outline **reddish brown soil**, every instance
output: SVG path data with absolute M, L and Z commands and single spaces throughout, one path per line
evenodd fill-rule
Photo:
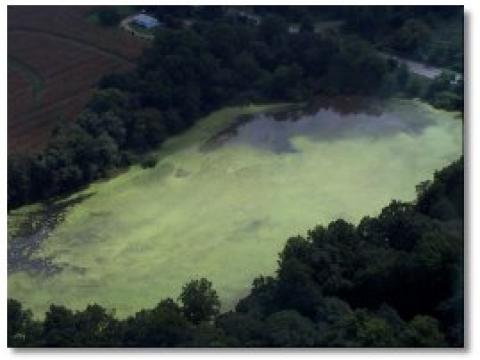
M 87 14 L 92 10 L 92 6 L 8 6 L 8 13 L 8 149 L 9 153 L 16 152 L 32 152 L 40 150 L 46 145 L 52 130 L 58 122 L 72 122 L 85 105 L 99 79 L 107 73 L 131 69 L 134 65 L 134 61 L 141 53 L 147 43 L 118 28 L 107 28 L 95 25 L 87 20 Z

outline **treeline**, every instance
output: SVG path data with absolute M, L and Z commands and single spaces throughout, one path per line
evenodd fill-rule
M 113 312 L 92 304 L 82 311 L 72 311 L 62 306 L 51 305 L 43 321 L 33 320 L 31 312 L 22 308 L 20 302 L 10 299 L 8 303 L 8 344 L 13 347 L 52 346 L 240 347 L 312 347 L 463 347 L 464 341 L 463 188 L 463 157 L 435 174 L 433 182 L 424 182 L 417 187 L 417 200 L 412 203 L 393 202 L 376 217 L 366 217 L 356 226 L 342 220 L 333 221 L 327 226 L 317 226 L 305 236 L 297 236 L 289 239 L 279 257 L 277 274 L 273 277 L 259 277 L 254 281 L 250 294 L 239 302 L 234 310 L 219 315 L 220 304 L 211 283 L 204 279 L 193 281 L 184 286 L 178 303 L 170 299 L 162 300 L 154 309 L 142 310 L 124 320 L 116 319 Z
M 345 29 L 360 35 L 373 43 L 380 48 L 389 50 L 399 55 L 412 59 L 447 68 L 462 73 L 463 69 L 463 6 L 346 6 L 342 7 L 331 7 L 331 16 L 345 20 Z
M 315 24 L 327 21 L 343 21 L 342 30 L 346 32 L 354 33 L 366 39 L 381 49 L 388 50 L 402 56 L 457 71 L 463 73 L 463 6 L 448 5 L 444 6 L 400 6 L 396 5 L 382 6 L 323 6 L 292 6 L 258 6 L 242 7 L 243 11 L 262 16 L 274 14 L 283 18 L 290 23 L 299 25 L 301 29 L 315 28 Z M 180 16 L 186 13 L 176 12 Z M 216 9 L 216 14 L 222 9 Z M 190 12 L 189 16 L 195 15 Z
M 390 68 L 397 69 L 386 77 L 384 84 L 385 91 L 392 95 L 420 98 L 436 107 L 448 110 L 463 111 L 463 79 L 456 79 L 453 71 L 463 74 L 464 51 L 463 20 L 463 6 L 257 6 L 250 9 L 260 15 L 275 13 L 293 23 L 299 24 L 301 29 L 314 28 L 315 23 L 327 20 L 338 20 L 343 22 L 342 33 L 358 35 L 380 50 L 406 58 L 419 61 L 447 69 L 440 77 L 430 81 L 414 74 L 409 74 L 407 69 L 390 64 Z
M 405 64 L 400 64 L 397 60 L 389 60 L 390 66 L 393 70 L 386 75 L 383 86 L 385 96 L 395 96 L 407 98 L 418 98 L 432 105 L 437 108 L 449 111 L 457 111 L 463 113 L 464 109 L 464 83 L 463 78 L 459 79 L 451 72 L 443 72 L 438 76 L 431 80 L 419 75 L 410 72 Z
M 287 30 L 288 24 L 282 17 L 271 15 L 264 17 L 259 27 L 233 21 L 228 17 L 212 21 L 196 21 L 192 27 L 173 29 L 163 29 L 157 33 L 153 46 L 145 51 L 136 70 L 130 73 L 106 76 L 101 82 L 100 88 L 74 124 L 56 129 L 46 149 L 36 156 L 13 155 L 8 158 L 8 207 L 12 208 L 75 190 L 91 181 L 105 176 L 112 170 L 129 164 L 150 149 L 157 147 L 168 137 L 183 131 L 205 114 L 222 106 L 260 101 L 304 101 L 316 94 L 357 94 L 368 95 L 383 94 L 383 81 L 389 69 L 386 60 L 379 57 L 371 46 L 357 38 L 334 35 L 321 35 L 308 30 L 292 35 Z M 144 165 L 151 166 L 155 162 L 147 161 Z

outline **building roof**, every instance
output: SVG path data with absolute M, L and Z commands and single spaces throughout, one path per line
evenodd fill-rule
M 160 25 L 160 23 L 155 17 L 141 13 L 133 17 L 133 21 L 138 25 L 142 26 L 146 28 L 152 28 Z

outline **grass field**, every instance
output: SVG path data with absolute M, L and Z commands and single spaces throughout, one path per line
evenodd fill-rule
M 415 184 L 432 177 L 433 171 L 446 165 L 462 153 L 462 122 L 451 113 L 436 110 L 422 103 L 410 101 L 391 102 L 390 110 L 397 119 L 411 119 L 428 124 L 420 133 L 397 132 L 383 137 L 351 136 L 318 141 L 306 136 L 297 136 L 290 139 L 297 152 L 278 153 L 243 143 L 227 144 L 206 152 L 199 149 L 210 137 L 240 114 L 267 110 L 268 105 L 225 109 L 212 114 L 183 135 L 170 139 L 156 155 L 159 160 L 153 169 L 142 169 L 136 166 L 109 181 L 95 183 L 78 195 L 93 195 L 69 210 L 64 220 L 43 243 L 36 256 L 51 258 L 64 269 L 54 276 L 17 272 L 9 276 L 8 287 L 9 296 L 20 300 L 39 317 L 51 302 L 77 308 L 96 302 L 115 310 L 121 318 L 143 307 L 151 307 L 167 295 L 176 299 L 185 281 L 204 276 L 212 281 L 220 296 L 224 310 L 231 308 L 239 298 L 248 292 L 253 279 L 260 274 L 268 275 L 275 271 L 278 254 L 288 237 L 304 233 L 316 224 L 323 224 L 340 217 L 357 223 L 365 215 L 374 215 L 392 199 L 412 200 L 415 195 Z
M 139 56 L 146 43 L 142 40 L 133 38 L 119 28 L 105 28 L 88 21 L 86 14 L 92 11 L 92 6 L 8 6 L 8 152 L 25 152 L 39 150 L 45 145 L 54 126 L 61 122 L 72 121 L 85 105 L 96 83 L 104 74 L 129 69 L 134 66 L 134 59 Z

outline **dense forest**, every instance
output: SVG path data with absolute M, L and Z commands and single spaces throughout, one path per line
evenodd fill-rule
M 206 279 L 194 280 L 184 286 L 178 300 L 163 299 L 152 309 L 140 310 L 134 315 L 122 320 L 117 319 L 114 312 L 96 304 L 89 305 L 83 311 L 73 311 L 63 306 L 51 305 L 42 321 L 33 320 L 32 313 L 15 300 L 8 299 L 8 345 L 16 347 L 54 346 L 69 347 L 85 346 L 220 347 L 233 346 L 264 347 L 306 347 L 311 346 L 356 347 L 424 347 L 463 346 L 464 313 L 463 214 L 463 157 L 435 174 L 433 182 L 422 183 L 417 188 L 417 200 L 412 203 L 392 202 L 376 217 L 366 217 L 356 226 L 340 219 L 325 226 L 317 226 L 305 236 L 290 237 L 279 256 L 278 269 L 274 277 L 258 277 L 254 281 L 249 295 L 241 299 L 234 310 L 219 314 L 220 303 L 212 284 Z
M 228 16 L 229 12 L 221 7 L 200 7 L 175 6 L 150 8 L 168 25 L 157 32 L 152 46 L 146 50 L 134 72 L 106 75 L 88 105 L 74 124 L 57 128 L 45 150 L 35 155 L 10 155 L 8 161 L 8 209 L 74 191 L 96 179 L 108 176 L 114 170 L 139 161 L 145 166 L 154 166 L 155 160 L 145 155 L 149 150 L 159 147 L 165 139 L 186 129 L 202 116 L 222 106 L 275 101 L 307 101 L 319 95 L 346 95 L 419 97 L 441 108 L 463 111 L 463 81 L 452 84 L 452 75 L 446 73 L 432 81 L 421 80 L 395 61 L 380 56 L 376 48 L 380 36 L 402 29 L 408 19 L 428 24 L 438 24 L 452 17 L 462 19 L 461 7 L 456 11 L 447 11 L 451 7 L 314 7 L 307 17 L 306 7 L 254 7 L 254 11 L 262 16 L 261 24 L 253 25 L 239 16 Z M 312 25 L 315 16 L 342 19 L 345 23 L 342 29 L 316 33 Z M 300 22 L 301 26 L 298 32 L 289 31 L 291 21 Z M 418 41 L 407 50 L 412 53 L 428 41 Z M 190 26 L 183 25 L 183 18 L 195 19 Z M 405 30 L 405 36 L 416 33 Z M 455 60 L 448 58 L 450 65 Z

